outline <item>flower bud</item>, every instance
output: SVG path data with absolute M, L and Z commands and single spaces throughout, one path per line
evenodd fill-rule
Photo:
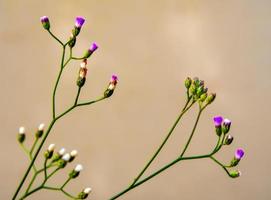
M 229 132 L 231 124 L 231 121 L 228 119 L 224 119 L 223 125 L 222 127 L 222 131 L 225 135 L 226 134 Z
M 196 89 L 197 89 L 195 85 L 196 84 L 191 84 L 190 89 L 189 87 L 189 91 L 191 95 L 195 95 L 196 93 Z
M 239 177 L 240 175 L 241 177 L 241 172 L 238 170 L 233 170 L 229 172 L 230 177 L 235 178 Z
M 25 136 L 26 138 L 25 133 L 25 128 L 24 127 L 20 127 L 19 130 L 19 132 L 17 136 L 17 139 L 19 143 L 23 143 L 25 140 Z
M 231 162 L 230 166 L 232 167 L 237 166 L 241 159 L 244 155 L 244 153 L 243 149 L 239 148 L 238 148 L 235 153 L 235 155 Z
M 71 157 L 69 153 L 67 153 L 63 155 L 61 159 L 60 159 L 58 164 L 60 168 L 64 168 L 67 164 L 69 162 L 70 158 Z
M 37 139 L 42 137 L 44 130 L 45 125 L 43 124 L 44 123 L 40 124 L 37 131 L 35 135 Z
M 85 19 L 83 17 L 79 16 L 77 18 L 76 16 L 75 25 L 75 26 L 73 30 L 72 29 L 72 34 L 76 37 L 78 35 L 79 35 L 81 28 L 83 25 L 85 21 Z
M 185 86 L 188 90 L 190 88 L 192 81 L 190 77 L 187 77 L 185 81 Z
M 234 138 L 230 135 L 227 135 L 224 141 L 224 145 L 230 145 L 232 142 Z
M 72 178 L 77 178 L 75 177 L 79 176 L 80 172 L 84 169 L 83 168 L 81 164 L 77 164 L 79 165 L 75 165 L 77 166 L 70 172 L 69 177 Z
M 79 74 L 77 79 L 77 83 L 78 87 L 81 87 L 85 84 L 87 72 L 87 66 L 86 68 L 87 62 L 87 61 L 85 58 L 82 63 L 80 65 Z
M 115 88 L 118 81 L 118 77 L 116 75 L 112 75 L 110 82 L 107 89 L 106 89 L 104 93 L 104 97 L 106 98 L 110 97 L 113 93 Z
M 207 96 L 206 100 L 206 104 L 210 104 L 215 100 L 216 94 L 215 93 L 211 93 Z
M 65 160 L 67 163 L 69 161 L 71 157 L 69 153 L 67 153 L 62 156 L 62 160 Z
M 203 102 L 204 102 L 207 97 L 207 93 L 203 93 L 200 97 L 200 101 Z
M 44 29 L 49 30 L 50 29 L 50 25 L 49 18 L 46 16 L 44 16 L 40 18 L 40 20 L 44 28 Z
M 53 155 L 54 150 L 55 148 L 55 144 L 50 144 L 48 148 L 45 152 L 44 155 L 46 159 L 50 159 Z
M 65 153 L 66 149 L 65 148 L 61 148 L 53 158 L 53 159 L 52 163 L 53 162 L 60 160 L 60 159 Z
M 93 53 L 94 52 L 98 49 L 98 45 L 94 42 L 94 44 L 93 42 L 91 46 L 85 53 L 84 58 L 89 58 Z
M 76 38 L 72 33 L 69 39 L 69 42 L 68 43 L 69 47 L 73 48 L 75 46 L 76 42 Z
M 71 151 L 70 156 L 71 156 L 69 162 L 72 162 L 74 160 L 78 153 L 76 150 L 72 150 L 74 151 Z
M 213 119 L 215 126 L 216 133 L 219 137 L 220 136 L 222 132 L 221 125 L 223 121 L 223 117 L 221 116 L 215 116 Z
M 85 188 L 82 192 L 79 193 L 78 198 L 81 199 L 86 199 L 91 191 L 92 191 L 92 189 L 88 187 L 89 188 Z

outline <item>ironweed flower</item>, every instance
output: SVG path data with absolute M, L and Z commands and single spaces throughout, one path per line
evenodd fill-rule
M 82 192 L 79 193 L 78 198 L 81 199 L 86 199 L 87 198 L 89 194 L 92 190 L 90 187 L 85 188 Z
M 49 30 L 50 28 L 50 22 L 48 17 L 46 16 L 44 16 L 40 18 L 40 20 L 42 24 L 42 26 L 45 28 L 43 29 Z
M 45 124 L 41 123 L 43 124 L 40 124 L 37 131 L 35 136 L 36 136 L 37 139 L 42 137 L 44 130 Z
M 75 22 L 75 26 L 73 30 L 72 31 L 73 36 L 75 37 L 79 35 L 81 28 L 83 25 L 85 21 L 85 19 L 83 17 L 79 16 L 77 18 L 76 16 Z
M 84 58 L 88 58 L 99 48 L 97 44 L 98 43 L 93 42 L 95 43 L 92 43 L 90 47 L 85 53 Z
M 75 177 L 79 176 L 80 172 L 83 170 L 83 166 L 81 164 L 77 164 L 75 168 L 70 172 L 69 177 L 72 178 L 77 178 Z
M 227 135 L 224 141 L 225 146 L 226 145 L 230 145 L 233 141 L 234 137 L 233 139 L 233 136 L 229 135 Z
M 222 130 L 221 126 L 223 121 L 223 117 L 221 116 L 215 116 L 213 119 L 215 127 L 216 133 L 219 137 L 220 136 L 222 132 Z
M 78 87 L 81 87 L 85 84 L 87 72 L 87 66 L 86 68 L 87 62 L 87 61 L 85 58 L 81 64 L 80 63 L 79 75 L 77 79 L 77 83 Z
M 229 132 L 231 124 L 231 121 L 228 119 L 224 119 L 222 128 L 222 132 L 225 134 L 227 134 Z
M 70 155 L 71 157 L 69 161 L 70 162 L 72 162 L 74 160 L 78 153 L 77 150 L 72 150 L 74 151 L 71 151 Z
M 118 77 L 116 75 L 112 75 L 110 82 L 107 89 L 106 89 L 104 93 L 104 97 L 106 98 L 110 97 L 113 93 L 118 82 Z
M 25 128 L 24 127 L 20 127 L 19 130 L 19 132 L 17 136 L 17 139 L 19 143 L 23 143 L 25 140 L 26 135 L 25 134 Z
M 49 148 L 45 151 L 44 155 L 46 159 L 50 159 L 53 155 L 53 153 L 55 148 L 55 144 L 51 144 L 47 147 Z
M 244 150 L 242 148 L 238 148 L 235 152 L 234 158 L 232 160 L 230 166 L 232 167 L 237 166 L 241 159 L 244 155 Z

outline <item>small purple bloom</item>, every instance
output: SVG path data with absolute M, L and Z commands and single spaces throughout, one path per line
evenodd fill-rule
M 76 16 L 75 25 L 77 28 L 81 28 L 83 25 L 85 21 L 85 19 L 83 17 L 79 16 L 77 18 Z
M 44 16 L 40 18 L 40 21 L 43 23 L 48 23 L 49 21 L 49 20 L 48 16 Z
M 238 148 L 235 153 L 235 157 L 238 161 L 239 160 L 244 156 L 244 151 L 242 150 L 244 149 Z
M 93 42 L 95 43 L 92 43 L 91 48 L 90 46 L 89 50 L 91 53 L 98 49 L 98 47 L 97 43 Z
M 115 83 L 119 80 L 118 79 L 117 75 L 115 75 L 113 74 L 111 78 L 111 82 Z
M 221 116 L 216 116 L 212 119 L 214 120 L 215 127 L 220 127 L 223 121 L 223 117 Z
M 231 121 L 228 119 L 224 119 L 223 124 L 225 125 L 223 126 L 229 127 L 231 125 Z

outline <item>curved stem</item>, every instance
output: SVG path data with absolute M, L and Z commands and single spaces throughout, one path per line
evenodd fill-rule
M 64 46 L 63 42 L 61 42 L 49 29 L 48 32 L 57 42 L 61 44 L 61 46 Z
M 222 167 L 229 176 L 230 176 L 230 174 L 228 170 L 227 170 L 225 166 L 212 156 L 210 156 L 210 160 L 211 159 L 216 163 Z
M 190 101 L 190 98 L 187 98 L 187 101 L 184 107 L 179 115 L 171 128 L 163 141 L 159 147 L 151 158 L 139 174 L 134 180 L 131 185 L 131 186 L 135 184 L 140 178 L 148 168 L 160 152 L 166 143 L 173 132 L 178 123 L 182 117 L 190 108 L 193 104 L 192 102 L 190 106 L 188 106 L 188 105 Z

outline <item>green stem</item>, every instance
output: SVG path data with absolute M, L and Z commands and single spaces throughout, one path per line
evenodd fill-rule
M 63 42 L 62 42 L 49 30 L 48 29 L 48 33 L 58 42 L 63 46 L 64 46 Z
M 51 130 L 55 122 L 55 120 L 52 120 L 45 134 L 45 135 L 42 140 L 32 160 L 28 167 L 28 168 L 25 173 L 22 179 L 19 184 L 19 185 L 12 198 L 12 200 L 15 200 L 26 179 L 32 167 L 33 166 L 36 159 L 43 145 Z
M 80 97 L 81 87 L 78 87 L 78 89 L 77 94 L 75 99 L 74 106 L 76 106 L 78 101 L 79 95 Z
M 188 140 L 183 150 L 180 155 L 180 158 L 184 155 L 191 141 L 194 134 L 200 118 L 201 114 L 203 110 L 203 109 L 200 108 L 197 116 L 196 121 L 193 128 Z
M 210 156 L 210 160 L 211 159 L 216 163 L 222 167 L 229 176 L 230 176 L 230 174 L 226 167 L 216 159 L 212 156 Z
M 36 137 L 34 142 L 32 146 L 30 152 L 31 157 L 32 155 L 32 154 L 35 148 L 39 138 Z
M 190 101 L 190 98 L 187 98 L 187 101 L 185 105 L 175 122 L 171 128 L 163 141 L 159 147 L 151 158 L 139 174 L 134 180 L 131 185 L 134 185 L 140 178 L 148 168 L 160 152 L 166 143 L 173 132 L 178 123 L 184 114 L 190 109 L 193 104 L 192 102 L 190 106 L 188 106 L 188 105 Z
M 27 155 L 31 162 L 32 159 L 32 156 L 28 149 L 25 147 L 23 143 L 20 143 L 20 145 L 23 150 Z M 34 174 L 37 170 L 37 169 L 35 165 L 33 165 Z
M 70 176 L 64 183 L 61 187 L 60 189 L 62 189 L 68 184 L 71 179 Z
M 152 178 L 156 176 L 165 170 L 182 160 L 187 160 L 198 159 L 207 158 L 211 156 L 208 154 L 204 155 L 197 156 L 185 157 L 179 157 L 163 167 L 158 170 L 145 178 L 144 179 L 139 181 L 133 185 L 130 186 L 121 192 L 110 198 L 110 200 L 114 200 L 123 195 L 129 191 L 135 188 Z

